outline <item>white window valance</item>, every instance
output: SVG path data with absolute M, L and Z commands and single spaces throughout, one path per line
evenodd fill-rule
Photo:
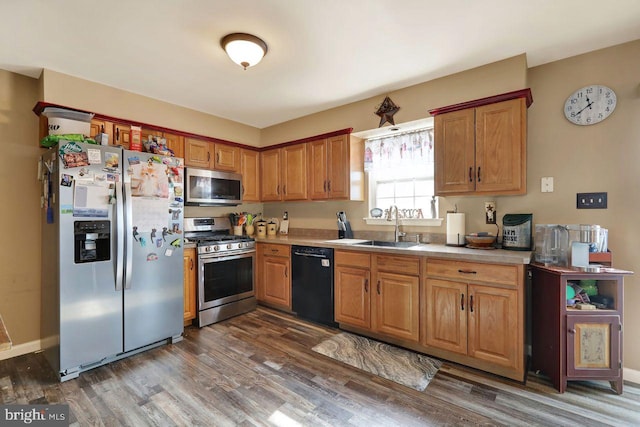
M 366 140 L 365 145 L 364 167 L 366 171 L 370 171 L 382 169 L 403 169 L 408 170 L 423 166 L 427 163 L 434 161 L 433 149 L 434 143 L 433 128 L 429 128 L 405 133 L 401 134 Z

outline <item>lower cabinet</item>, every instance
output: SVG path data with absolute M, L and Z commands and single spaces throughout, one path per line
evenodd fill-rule
M 183 252 L 183 263 L 184 278 L 183 282 L 184 292 L 184 324 L 189 325 L 196 316 L 197 312 L 196 303 L 197 266 L 196 248 L 185 248 Z
M 257 289 L 257 300 L 268 305 L 287 310 L 291 310 L 290 245 L 275 244 L 257 243 L 257 256 L 258 270 L 256 287 Z
M 335 316 L 338 323 L 353 326 L 402 340 L 418 342 L 419 338 L 419 257 L 401 257 L 335 250 Z
M 430 354 L 522 381 L 526 375 L 525 362 L 524 279 L 523 265 L 486 264 L 427 258 L 426 263 L 424 281 L 425 326 L 422 341 Z

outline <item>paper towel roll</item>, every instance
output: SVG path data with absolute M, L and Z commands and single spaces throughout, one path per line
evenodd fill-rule
M 465 244 L 465 213 L 447 213 L 446 222 L 447 220 L 446 229 L 446 244 L 454 246 L 461 246 Z

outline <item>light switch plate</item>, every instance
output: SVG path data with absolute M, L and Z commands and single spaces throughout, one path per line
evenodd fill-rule
M 554 190 L 554 181 L 553 177 L 542 177 L 541 180 L 541 192 L 545 193 L 546 192 L 553 192 Z

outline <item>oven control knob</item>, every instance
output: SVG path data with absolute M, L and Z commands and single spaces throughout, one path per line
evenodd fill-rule
M 233 245 L 231 244 L 227 244 L 227 249 L 230 249 L 228 250 L 232 249 Z
M 215 245 L 213 249 L 215 250 L 213 251 L 218 251 L 220 249 L 218 245 Z
M 205 252 L 210 252 L 211 250 L 212 249 L 208 246 L 206 247 L 204 247 Z

